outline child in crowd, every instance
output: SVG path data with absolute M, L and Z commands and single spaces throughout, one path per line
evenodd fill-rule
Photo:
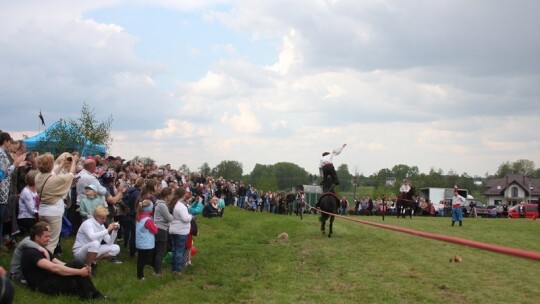
M 18 224 L 23 236 L 29 236 L 30 232 L 30 228 L 37 222 L 38 214 L 39 203 L 39 199 L 35 185 L 35 177 L 38 171 L 36 170 L 32 170 L 26 174 L 25 181 L 27 185 L 22 191 L 20 195 L 18 204 L 19 208 L 18 219 Z
M 198 229 L 196 219 L 196 217 L 192 217 L 191 222 L 191 226 L 187 241 L 185 247 L 183 259 L 184 259 L 184 266 L 192 266 L 191 257 L 191 252 L 193 245 L 193 237 L 198 235 Z
M 153 203 L 149 200 L 142 200 L 137 207 L 137 216 L 135 236 L 136 245 L 138 257 L 137 262 L 137 278 L 140 280 L 144 280 L 144 266 L 149 265 L 154 266 L 155 235 L 158 233 L 158 228 L 151 218 L 151 216 L 153 209 Z M 155 268 L 153 272 L 156 272 Z
M 85 187 L 85 191 L 86 197 L 82 199 L 80 203 L 80 207 L 79 211 L 81 215 L 83 221 L 87 219 L 92 218 L 95 207 L 99 205 L 103 205 L 106 207 L 101 200 L 97 196 L 97 187 L 94 185 L 89 185 Z

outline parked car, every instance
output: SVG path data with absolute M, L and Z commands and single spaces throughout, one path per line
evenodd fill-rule
M 538 204 L 526 203 L 524 204 L 519 204 L 510 208 L 508 211 L 508 217 L 511 218 L 518 218 L 522 217 L 527 218 L 534 218 L 538 217 Z M 520 207 L 523 206 L 523 212 L 520 213 Z
M 487 207 L 486 207 L 482 204 L 478 202 L 473 202 L 475 203 L 476 213 L 478 217 L 488 217 L 489 215 L 489 211 Z M 469 206 L 462 206 L 463 216 L 469 217 L 472 207 L 472 204 L 467 205 Z
M 502 207 L 501 207 L 497 205 L 489 205 L 488 207 L 487 205 L 488 212 L 488 216 L 491 218 L 497 218 L 502 217 Z

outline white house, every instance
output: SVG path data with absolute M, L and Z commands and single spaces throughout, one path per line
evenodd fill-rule
M 510 206 L 516 205 L 522 202 L 531 202 L 533 203 L 538 201 L 540 197 L 540 178 L 532 178 L 519 174 L 510 174 L 503 178 L 495 178 L 487 180 L 485 188 L 484 195 L 488 201 L 488 205 L 494 205 L 498 204 L 502 205 L 506 204 Z

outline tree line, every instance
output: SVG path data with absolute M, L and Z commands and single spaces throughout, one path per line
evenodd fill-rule
M 432 169 L 427 173 L 420 173 L 418 167 L 402 164 L 398 164 L 390 168 L 384 168 L 368 176 L 355 172 L 351 173 L 347 164 L 340 165 L 336 170 L 341 183 L 337 190 L 347 192 L 355 192 L 360 187 L 368 187 L 372 189 L 370 195 L 375 197 L 383 195 L 393 196 L 397 193 L 403 179 L 409 179 L 416 188 L 433 187 L 451 188 L 457 185 L 461 188 L 468 189 L 473 195 L 480 196 L 483 191 L 483 183 L 487 178 L 503 177 L 511 173 L 516 173 L 531 177 L 540 177 L 540 168 L 535 168 L 534 161 L 521 159 L 514 162 L 505 162 L 500 164 L 495 174 L 491 176 L 487 174 L 483 177 L 472 177 L 466 173 L 460 174 L 452 170 L 444 173 L 442 169 Z M 197 170 L 205 176 L 221 177 L 235 181 L 242 181 L 264 191 L 271 190 L 279 190 L 288 191 L 298 185 L 317 185 L 321 179 L 318 174 L 312 174 L 296 164 L 288 162 L 279 162 L 273 165 L 257 164 L 250 173 L 244 175 L 242 162 L 234 160 L 224 160 L 212 169 L 206 161 Z M 108 148 L 113 140 L 110 131 L 113 120 L 111 116 L 103 122 L 98 122 L 95 118 L 94 111 L 84 102 L 79 120 L 69 120 L 58 125 L 53 130 L 49 130 L 40 141 L 37 150 L 41 152 L 79 150 L 89 142 L 96 145 L 104 145 Z M 132 161 L 148 164 L 155 164 L 153 158 L 136 156 Z M 184 164 L 177 169 L 181 172 L 190 173 L 190 168 Z

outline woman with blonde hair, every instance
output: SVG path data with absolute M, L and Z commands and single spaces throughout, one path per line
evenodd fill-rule
M 53 171 L 58 172 L 58 174 L 65 174 L 69 173 L 69 169 L 71 168 L 71 164 L 73 159 L 73 155 L 72 154 L 68 152 L 64 152 L 58 156 L 54 162 Z M 63 162 L 65 158 L 67 161 Z
M 49 223 L 51 238 L 49 244 L 45 247 L 52 253 L 58 244 L 62 225 L 62 218 L 65 210 L 64 203 L 64 198 L 70 189 L 74 178 L 78 157 L 74 155 L 70 161 L 66 155 L 60 161 L 60 165 L 53 170 L 54 164 L 54 157 L 50 152 L 39 156 L 36 161 L 39 172 L 35 178 L 36 189 L 40 198 L 40 209 L 39 207 L 40 220 Z M 69 162 L 70 166 L 69 172 L 65 174 L 61 174 L 61 169 Z
M 120 252 L 120 247 L 114 243 L 117 237 L 119 227 L 118 223 L 110 223 L 106 228 L 105 224 L 109 211 L 105 206 L 99 205 L 93 211 L 93 216 L 82 223 L 77 233 L 73 247 L 73 252 L 74 258 L 90 266 L 95 273 L 97 262 L 106 259 L 117 256 Z

